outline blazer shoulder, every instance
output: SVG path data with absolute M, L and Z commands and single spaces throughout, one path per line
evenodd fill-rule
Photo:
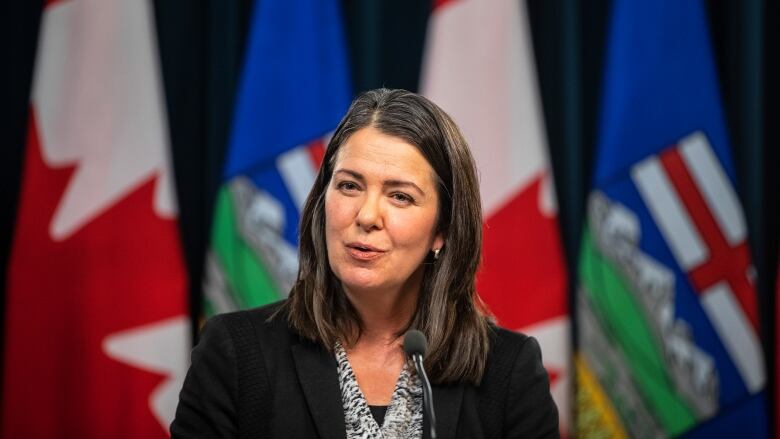
M 532 338 L 524 334 L 515 332 L 496 326 L 490 326 L 490 345 L 485 370 L 479 388 L 483 398 L 494 400 L 503 400 L 506 396 L 511 377 L 523 352 Z
M 533 355 L 540 351 L 539 346 L 535 339 L 525 334 L 509 330 L 497 326 L 491 327 L 491 346 L 489 356 L 494 361 L 506 361 L 513 363 L 516 358 L 521 355 Z
M 505 437 L 525 437 L 558 438 L 558 413 L 550 391 L 549 376 L 543 365 L 540 345 L 534 337 L 500 328 L 495 328 L 493 343 L 491 347 L 491 359 L 488 363 L 493 370 L 488 392 L 505 393 L 504 432 Z
M 249 319 L 255 322 L 266 322 L 285 304 L 286 300 L 282 300 L 273 303 L 254 308 L 223 313 L 218 314 L 210 318 L 214 320 L 221 320 L 223 324 L 228 324 L 237 320 L 245 319 Z
M 249 323 L 256 330 L 262 332 L 276 328 L 287 327 L 287 319 L 282 315 L 277 315 L 277 311 L 284 305 L 285 301 L 283 300 L 274 303 L 246 310 L 242 310 L 218 314 L 208 319 L 207 324 L 223 326 L 232 329 Z
M 269 368 L 275 370 L 273 364 L 278 357 L 288 350 L 291 345 L 299 343 L 300 337 L 290 327 L 285 314 L 276 312 L 283 306 L 284 301 L 274 303 L 256 308 L 220 314 L 211 317 L 204 326 L 200 339 L 207 337 L 216 337 L 222 339 L 229 339 L 237 356 L 249 352 L 260 352 L 262 356 L 266 358 Z M 208 331 L 213 335 L 207 335 Z
M 500 381 L 502 386 L 506 383 L 502 382 L 514 375 L 524 375 L 529 373 L 547 376 L 542 359 L 542 352 L 539 342 L 532 336 L 498 327 L 493 327 L 492 341 L 488 359 L 488 370 L 492 375 L 496 375 L 494 381 Z
M 511 343 L 518 343 L 522 344 L 532 337 L 522 333 L 518 332 L 509 330 L 499 326 L 491 326 L 494 342 Z

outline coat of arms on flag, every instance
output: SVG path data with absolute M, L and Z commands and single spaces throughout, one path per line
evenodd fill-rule
M 210 250 L 207 257 L 206 278 L 204 282 L 206 315 L 263 305 L 286 297 L 297 275 L 298 264 L 297 253 L 299 216 L 324 154 L 324 146 L 349 105 L 351 96 L 346 46 L 341 21 L 340 4 L 335 1 L 284 2 L 280 0 L 256 1 L 236 105 L 229 148 L 223 173 L 223 181 L 216 198 Z
M 208 257 L 207 264 L 208 275 L 204 287 L 211 313 L 216 313 L 242 309 L 273 301 L 285 296 L 294 282 L 298 269 L 297 246 L 297 227 L 301 209 L 316 175 L 324 150 L 322 141 L 315 141 L 309 144 L 298 146 L 272 159 L 251 174 L 239 174 L 224 184 L 218 195 L 214 221 L 213 247 Z

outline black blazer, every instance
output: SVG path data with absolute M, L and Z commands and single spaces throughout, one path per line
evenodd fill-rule
M 298 336 L 282 317 L 266 322 L 280 304 L 215 316 L 204 326 L 199 342 L 192 352 L 190 369 L 187 374 L 171 430 L 172 438 L 218 438 L 261 437 L 298 438 L 345 438 L 345 425 L 335 357 L 319 346 Z M 542 365 L 539 346 L 533 338 L 495 327 L 485 373 L 479 387 L 467 384 L 432 386 L 437 422 L 437 436 L 441 438 L 558 438 L 558 412 L 550 394 L 547 374 Z M 425 418 L 425 436 L 429 435 Z

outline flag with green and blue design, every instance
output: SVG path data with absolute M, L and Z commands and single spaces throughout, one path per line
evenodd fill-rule
M 596 164 L 579 262 L 580 284 L 576 302 L 579 349 L 576 357 L 577 383 L 577 437 L 688 438 L 738 437 L 763 438 L 768 436 L 765 390 L 766 371 L 760 338 L 754 269 L 751 262 L 746 225 L 735 187 L 735 175 L 703 4 L 697 0 L 662 0 L 645 2 L 616 0 L 613 6 L 607 52 Z
M 340 2 L 333 0 L 306 0 L 291 2 L 280 0 L 258 0 L 255 6 L 235 108 L 230 142 L 221 186 L 217 195 L 204 285 L 206 315 L 257 306 L 286 297 L 297 273 L 297 234 L 300 210 L 313 182 L 322 157 L 325 141 L 349 106 L 351 96 L 345 40 L 341 22 Z

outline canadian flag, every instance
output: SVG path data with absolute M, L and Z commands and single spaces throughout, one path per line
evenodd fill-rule
M 479 169 L 483 210 L 485 217 L 483 265 L 478 277 L 478 290 L 502 326 L 535 336 L 541 344 L 544 363 L 551 377 L 551 389 L 559 410 L 561 431 L 566 434 L 569 428 L 569 372 L 570 344 L 566 273 L 557 229 L 557 211 L 535 70 L 532 44 L 524 0 L 454 0 L 437 1 L 430 21 L 423 67 L 421 90 L 455 119 L 470 145 Z
M 187 364 L 190 326 L 187 312 L 185 271 L 178 239 L 177 215 L 151 2 L 147 0 L 69 0 L 47 2 L 43 13 L 29 115 L 27 148 L 18 216 L 8 275 L 2 413 L 2 438 L 102 437 L 121 438 L 166 438 Z

